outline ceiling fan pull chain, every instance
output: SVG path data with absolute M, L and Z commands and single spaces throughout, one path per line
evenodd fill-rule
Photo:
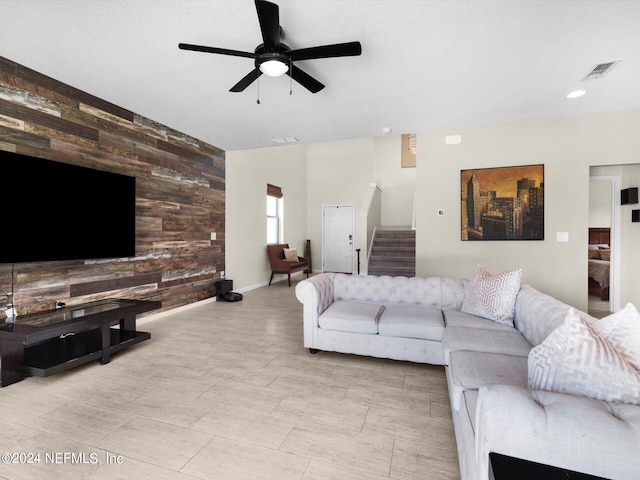
M 259 89 L 260 81 L 258 76 L 257 83 L 257 103 L 259 106 L 260 102 L 260 91 Z
M 292 95 L 292 69 L 293 65 L 292 60 L 293 59 L 289 58 L 289 68 L 290 86 L 290 95 Z

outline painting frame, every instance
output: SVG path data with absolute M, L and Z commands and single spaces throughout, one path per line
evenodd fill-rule
M 403 134 L 401 137 L 402 148 L 401 149 L 401 168 L 416 168 L 417 162 L 417 157 L 416 153 L 417 147 L 417 137 L 415 133 L 410 134 Z
M 501 241 L 524 240 L 544 240 L 544 164 L 481 168 L 461 170 L 460 177 L 461 219 L 461 241 Z

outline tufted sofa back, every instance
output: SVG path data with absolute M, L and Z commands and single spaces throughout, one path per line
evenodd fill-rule
M 538 345 L 544 341 L 550 333 L 563 323 L 571 307 L 557 299 L 539 291 L 529 285 L 523 285 L 518 294 L 515 306 L 514 325 L 533 346 Z M 584 312 L 580 312 L 580 315 L 588 321 L 592 322 L 596 320 Z
M 384 276 L 335 274 L 333 291 L 334 301 L 341 300 L 364 303 L 377 303 L 385 306 L 396 305 L 413 305 L 426 306 L 439 309 L 459 309 L 462 304 L 464 293 L 465 281 L 461 280 L 444 279 L 440 277 L 432 277 L 424 278 L 418 277 Z M 446 291 L 442 289 L 446 286 Z

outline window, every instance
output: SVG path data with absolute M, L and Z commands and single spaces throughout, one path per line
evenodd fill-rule
M 281 243 L 282 233 L 282 220 L 283 216 L 282 199 L 283 199 L 282 188 L 267 184 L 267 206 L 266 210 L 267 216 L 267 244 L 274 244 Z

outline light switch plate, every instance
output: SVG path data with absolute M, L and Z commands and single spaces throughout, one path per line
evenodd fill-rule
M 568 242 L 569 240 L 569 233 L 567 232 L 556 232 L 556 241 L 559 242 Z

